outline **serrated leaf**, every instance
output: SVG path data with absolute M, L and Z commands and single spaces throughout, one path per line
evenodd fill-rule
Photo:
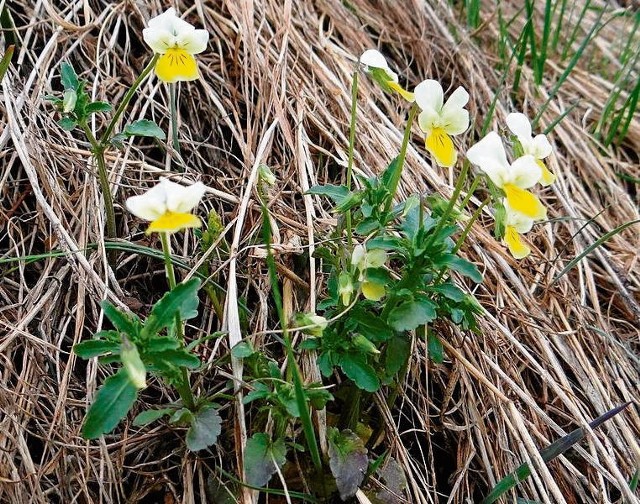
M 434 363 L 439 364 L 443 363 L 444 357 L 444 348 L 439 338 L 431 331 L 429 331 L 427 337 L 428 356 Z
M 161 352 L 167 350 L 173 350 L 178 348 L 180 344 L 174 337 L 168 336 L 159 336 L 151 339 L 146 342 L 145 347 L 145 352 L 152 353 Z
M 111 104 L 101 101 L 96 101 L 88 104 L 85 108 L 85 112 L 87 115 L 90 114 L 102 112 L 111 112 L 112 108 Z
M 170 415 L 175 411 L 170 408 L 165 408 L 163 409 L 152 409 L 144 411 L 139 414 L 134 418 L 133 423 L 134 426 L 144 426 L 149 424 L 165 416 Z
M 380 317 L 356 304 L 350 312 L 350 319 L 356 322 L 358 331 L 372 341 L 381 342 L 386 341 L 393 336 L 393 330 Z M 386 283 L 386 278 L 382 282 Z M 374 273 L 371 277 L 375 277 Z
M 87 359 L 112 353 L 119 353 L 120 347 L 120 343 L 109 341 L 95 339 L 81 342 L 73 346 L 73 351 L 79 358 Z
M 392 378 L 407 362 L 410 354 L 411 344 L 406 337 L 400 336 L 396 336 L 389 340 L 385 353 L 385 373 L 388 378 Z
M 447 298 L 452 300 L 456 302 L 462 302 L 465 298 L 465 293 L 461 289 L 454 285 L 450 283 L 446 283 L 443 284 L 431 286 L 427 289 L 433 292 L 437 292 L 443 295 Z
M 156 138 L 162 140 L 166 140 L 166 133 L 153 121 L 145 119 L 141 119 L 126 126 L 123 133 L 128 136 L 140 136 Z
M 348 377 L 360 388 L 369 392 L 376 392 L 380 387 L 380 381 L 373 367 L 368 364 L 362 355 L 346 354 L 340 357 L 340 366 L 344 373 Z
M 166 366 L 167 364 L 178 367 L 185 367 L 191 369 L 197 369 L 201 364 L 200 357 L 190 353 L 184 348 L 179 349 L 168 349 L 150 353 L 145 351 L 144 360 L 150 364 Z
M 305 194 L 325 196 L 331 199 L 334 203 L 339 204 L 344 201 L 349 194 L 349 190 L 346 186 L 340 185 L 340 186 L 328 184 L 326 185 L 317 185 L 310 188 Z
M 115 374 L 106 379 L 96 396 L 95 400 L 87 412 L 82 428 L 82 434 L 85 439 L 97 439 L 100 435 L 112 431 L 127 414 L 137 399 L 138 390 L 125 371 L 121 369 Z
M 276 472 L 277 468 L 281 468 L 286 461 L 286 447 L 282 438 L 272 442 L 269 436 L 264 433 L 256 433 L 247 441 L 244 456 L 246 479 L 247 484 L 256 487 L 261 487 L 265 486 Z
M 186 437 L 186 442 L 188 449 L 195 452 L 206 448 L 210 446 L 214 445 L 221 431 L 221 418 L 216 410 L 213 406 L 209 406 L 202 409 L 195 414 L 191 420 L 191 426 L 188 431 Z
M 60 127 L 64 130 L 67 131 L 71 131 L 77 126 L 77 122 L 71 118 L 69 117 L 63 117 L 57 122 Z
M 417 298 L 413 300 L 403 302 L 396 307 L 389 313 L 388 322 L 396 331 L 407 331 L 416 329 L 418 326 L 426 324 L 430 322 L 436 318 L 436 306 L 432 302 L 425 298 Z
M 78 77 L 73 67 L 67 62 L 62 62 L 60 72 L 61 78 L 61 82 L 64 88 L 67 89 L 77 90 L 79 83 Z
M 353 496 L 357 491 L 365 476 L 368 465 L 367 451 L 362 440 L 356 434 L 349 430 L 339 431 L 335 428 L 330 428 L 328 433 L 329 445 L 329 462 L 332 474 L 335 478 L 340 496 L 343 500 Z
M 460 257 L 452 256 L 447 260 L 446 264 L 449 268 L 469 278 L 473 281 L 477 283 L 481 283 L 483 281 L 483 277 L 475 265 L 468 261 Z
M 137 317 L 132 314 L 125 313 L 106 300 L 101 302 L 101 306 L 106 316 L 117 330 L 132 337 L 136 336 L 138 327 L 136 323 Z
M 199 302 L 198 295 L 198 290 L 200 286 L 200 281 L 197 277 L 179 284 L 173 289 L 165 294 L 154 306 L 144 325 L 144 336 L 149 337 L 154 336 L 167 327 L 174 323 L 177 313 L 181 320 L 187 320 L 197 316 L 197 309 Z

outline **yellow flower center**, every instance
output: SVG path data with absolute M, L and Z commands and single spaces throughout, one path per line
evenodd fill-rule
M 169 49 L 159 58 L 155 68 L 156 75 L 163 81 L 169 83 L 173 83 L 179 81 L 187 81 L 196 80 L 199 76 L 197 65 L 195 58 L 185 50 L 177 47 Z
M 512 209 L 523 214 L 528 217 L 537 220 L 544 219 L 546 216 L 546 209 L 541 203 L 537 197 L 529 191 L 518 187 L 512 184 L 505 184 L 502 188 L 504 191 L 508 202 Z
M 453 141 L 443 128 L 438 127 L 431 130 L 431 132 L 426 136 L 425 145 L 426 148 L 434 158 L 438 165 L 444 167 L 452 167 L 455 163 L 457 159 L 457 153 L 454 147 Z
M 507 245 L 512 256 L 517 259 L 521 259 L 528 256 L 531 252 L 530 247 L 526 245 L 523 241 L 521 236 L 514 227 L 510 226 L 506 226 L 504 240 Z
M 162 232 L 171 233 L 179 231 L 183 229 L 201 227 L 201 220 L 196 216 L 190 213 L 181 213 L 168 211 L 157 219 L 152 222 L 146 230 L 146 234 L 150 234 L 154 232 Z
M 542 170 L 542 175 L 540 180 L 541 186 L 546 186 L 550 185 L 555 181 L 556 177 L 547 167 L 545 163 L 539 159 L 535 161 Z

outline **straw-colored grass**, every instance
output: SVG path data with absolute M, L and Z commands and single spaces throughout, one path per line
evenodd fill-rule
M 376 450 L 389 449 L 404 471 L 409 485 L 403 503 L 468 503 L 477 501 L 498 480 L 528 459 L 536 471 L 517 488 L 520 496 L 546 503 L 640 502 L 627 487 L 640 462 L 640 418 L 635 404 L 609 422 L 573 451 L 549 465 L 542 464 L 537 450 L 612 408 L 640 396 L 640 310 L 639 225 L 628 226 L 555 281 L 565 265 L 607 231 L 639 217 L 637 184 L 618 176 L 639 177 L 640 123 L 636 115 L 621 146 L 602 150 L 589 134 L 610 94 L 611 82 L 585 63 L 612 54 L 629 22 L 619 17 L 603 29 L 541 118 L 543 128 L 575 102 L 579 104 L 549 135 L 556 151 L 549 164 L 559 181 L 542 194 L 551 219 L 530 233 L 534 254 L 518 263 L 492 238 L 492 218 L 486 213 L 474 227 L 463 252 L 481 268 L 486 281 L 474 292 L 487 313 L 480 320 L 481 334 L 462 334 L 446 324 L 436 328 L 447 344 L 445 364 L 430 364 L 423 343 L 415 342 L 410 372 L 395 407 L 390 411 L 379 394 L 371 411 L 386 421 L 386 438 Z M 61 88 L 57 77 L 60 60 L 71 61 L 97 99 L 117 102 L 152 55 L 140 40 L 144 22 L 168 6 L 163 2 L 58 1 L 6 2 L 17 26 L 18 46 L 11 70 L 2 82 L 0 251 L 3 259 L 63 250 L 64 256 L 0 265 L 0 502 L 206 502 L 222 468 L 235 474 L 243 437 L 252 433 L 252 417 L 230 404 L 221 411 L 225 419 L 221 444 L 209 454 L 186 454 L 179 434 L 162 424 L 140 430 L 127 421 L 100 442 L 85 442 L 78 433 L 84 413 L 105 373 L 96 363 L 78 360 L 70 346 L 88 337 L 104 323 L 98 303 L 105 298 L 144 314 L 166 288 L 161 261 L 121 252 L 114 278 L 106 272 L 104 246 L 86 250 L 90 244 L 102 244 L 104 217 L 87 143 L 59 128 L 44 96 Z M 302 195 L 312 184 L 338 181 L 346 166 L 351 74 L 359 53 L 378 46 L 411 87 L 424 78 L 439 78 L 445 87 L 464 85 L 471 95 L 470 109 L 474 124 L 459 140 L 463 147 L 474 142 L 500 82 L 496 52 L 498 29 L 493 2 L 486 2 L 481 11 L 483 23 L 471 37 L 460 14 L 445 1 L 215 0 L 176 3 L 179 11 L 212 34 L 209 50 L 200 57 L 202 80 L 180 87 L 180 131 L 186 172 L 170 174 L 178 181 L 201 180 L 211 188 L 199 213 L 215 209 L 222 217 L 232 254 L 227 262 L 214 250 L 207 259 L 228 293 L 224 321 L 205 303 L 201 317 L 186 329 L 190 339 L 224 328 L 229 336 L 208 342 L 200 355 L 210 364 L 228 352 L 229 342 L 244 337 L 278 357 L 276 341 L 264 333 L 276 324 L 260 241 L 260 212 L 253 189 L 258 163 L 267 163 L 279 179 L 271 201 L 277 257 L 283 273 L 285 304 L 291 310 L 312 310 L 323 285 L 318 261 L 307 255 L 335 224 L 324 199 Z M 399 150 L 406 108 L 362 78 L 355 162 L 357 173 L 379 173 Z M 136 142 L 108 158 L 121 238 L 158 248 L 121 204 L 166 173 L 162 151 L 151 142 Z M 430 164 L 416 128 L 401 185 L 402 196 L 417 192 L 452 194 L 453 175 Z M 525 67 L 518 97 L 502 93 L 496 109 L 496 125 L 513 109 L 534 116 L 564 67 L 551 58 L 543 87 L 534 86 L 532 73 Z M 167 130 L 168 91 L 157 79 L 148 79 L 130 108 L 128 119 L 154 118 Z M 238 363 L 208 367 L 197 386 L 209 392 L 224 389 L 230 376 L 241 372 Z M 176 237 L 173 249 L 193 265 L 199 259 L 196 237 L 188 232 Z M 150 405 L 167 399 L 167 392 L 153 386 L 141 396 Z M 237 298 L 245 299 L 250 311 L 247 329 L 240 322 Z M 307 362 L 307 377 L 318 372 Z

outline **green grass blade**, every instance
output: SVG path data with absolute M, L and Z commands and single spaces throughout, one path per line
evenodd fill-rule
M 5 53 L 0 61 L 0 81 L 2 80 L 8 69 L 10 65 L 12 57 L 14 52 L 15 46 L 11 45 L 6 49 Z
M 640 478 L 640 469 L 636 469 L 636 470 L 630 482 L 629 486 L 631 491 L 634 492 L 638 489 L 638 485 Z
M 487 497 L 481 501 L 481 504 L 491 504 L 495 502 L 504 494 L 530 475 L 532 471 L 528 463 L 524 463 L 513 472 L 498 482 Z M 587 435 L 588 431 L 585 427 L 580 427 L 562 438 L 556 441 L 544 449 L 540 451 L 540 455 L 545 463 L 551 461 L 565 452 L 574 445 L 579 442 Z M 608 420 L 619 413 L 631 404 L 631 402 L 627 402 L 605 413 L 588 424 L 591 429 L 595 429 Z
M 538 63 L 538 85 L 541 85 L 544 74 L 544 70 L 547 57 L 552 20 L 552 7 L 555 2 L 551 0 L 546 0 L 545 7 L 543 30 L 542 38 L 540 44 L 540 49 Z
M 543 130 L 543 134 L 547 135 L 570 113 L 580 104 L 580 100 L 578 100 L 572 104 L 561 114 L 555 119 Z
M 554 284 L 586 256 L 606 241 L 625 229 L 635 224 L 640 223 L 640 219 L 639 219 L 625 223 L 619 226 L 602 236 L 580 254 L 569 262 L 563 269 L 552 281 L 550 285 Z

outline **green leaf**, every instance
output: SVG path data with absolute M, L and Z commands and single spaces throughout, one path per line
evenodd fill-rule
M 181 320 L 185 320 L 193 318 L 197 316 L 197 309 L 199 302 L 198 295 L 198 290 L 200 286 L 200 281 L 197 277 L 179 284 L 172 290 L 166 293 L 154 306 L 144 325 L 144 333 L 145 337 L 151 337 L 156 335 L 163 329 L 169 326 L 175 322 L 176 314 L 178 314 Z
M 166 350 L 173 350 L 178 348 L 180 344 L 175 337 L 169 336 L 159 336 L 153 338 L 149 340 L 145 343 L 145 352 L 149 353 L 153 353 L 162 352 Z
M 71 118 L 69 117 L 63 117 L 57 122 L 58 124 L 63 130 L 67 131 L 71 131 L 77 126 L 77 122 Z
M 231 355 L 236 358 L 240 359 L 249 357 L 255 353 L 254 349 L 250 343 L 245 341 L 241 341 L 233 347 L 231 351 Z
M 404 302 L 390 311 L 388 320 L 389 324 L 397 331 L 407 331 L 416 329 L 418 326 L 426 324 L 432 321 L 436 318 L 436 305 L 424 297 L 420 297 L 413 300 Z
M 95 400 L 89 409 L 85 418 L 82 428 L 82 434 L 85 439 L 96 439 L 102 434 L 110 432 L 116 427 L 120 420 L 126 416 L 137 398 L 138 392 L 137 388 L 130 380 L 128 375 L 124 369 L 120 369 L 116 374 L 107 378 L 97 394 Z
M 371 392 L 376 392 L 380 387 L 380 381 L 373 367 L 368 364 L 363 356 L 354 354 L 346 354 L 341 356 L 339 364 L 346 376 L 352 380 L 359 388 Z
M 133 423 L 134 426 L 144 426 L 149 424 L 165 416 L 170 415 L 175 411 L 171 408 L 166 408 L 164 409 L 152 409 L 144 411 L 139 414 L 134 418 Z
M 358 331 L 372 341 L 381 342 L 386 341 L 393 336 L 393 331 L 380 317 L 356 304 L 352 309 L 350 313 L 350 319 L 356 322 Z
M 286 462 L 286 447 L 282 438 L 272 442 L 269 436 L 264 433 L 256 433 L 247 441 L 244 456 L 246 479 L 247 484 L 254 487 L 261 487 L 265 486 L 276 472 L 277 468 L 281 468 Z
M 133 338 L 138 334 L 138 325 L 135 323 L 139 321 L 136 316 L 125 313 L 109 302 L 105 300 L 100 303 L 105 315 L 119 332 L 125 333 Z
M 0 61 L 0 81 L 1 81 L 9 68 L 14 51 L 15 47 L 14 45 L 10 45 L 10 46 L 6 48 L 5 53 Z
M 73 351 L 79 358 L 87 359 L 112 353 L 116 354 L 119 353 L 120 348 L 120 344 L 116 342 L 94 339 L 78 343 L 73 346 Z
M 350 192 L 348 188 L 344 185 L 339 186 L 329 184 L 325 185 L 317 185 L 310 188 L 305 194 L 325 196 L 331 199 L 334 203 L 339 204 L 346 200 Z
M 446 262 L 446 265 L 451 269 L 469 278 L 473 281 L 477 283 L 481 283 L 483 281 L 483 277 L 475 265 L 468 261 L 460 257 L 454 256 L 450 256 Z
M 407 363 L 410 353 L 411 347 L 411 343 L 406 336 L 396 336 L 389 341 L 385 353 L 385 373 L 388 378 L 392 378 Z
M 214 406 L 208 405 L 196 413 L 191 420 L 191 426 L 188 431 L 186 437 L 186 442 L 188 449 L 195 452 L 207 448 L 215 443 L 221 431 L 221 419 Z
M 447 298 L 456 302 L 462 302 L 465 298 L 465 293 L 459 288 L 453 284 L 448 283 L 437 285 L 429 286 L 427 290 L 439 293 L 443 295 Z
M 77 90 L 79 83 L 78 77 L 73 67 L 67 62 L 63 62 L 61 65 L 60 76 L 61 74 L 61 82 L 64 88 L 64 89 L 68 89 Z
M 341 499 L 345 500 L 356 493 L 365 476 L 368 465 L 367 451 L 362 440 L 356 434 L 349 430 L 345 430 L 341 432 L 338 429 L 331 427 L 328 432 L 329 447 L 328 452 L 331 471 L 336 480 Z
M 441 364 L 444 360 L 444 348 L 438 336 L 431 331 L 429 331 L 427 335 L 427 341 L 428 355 L 433 362 L 437 364 Z
M 123 133 L 128 136 L 139 136 L 156 138 L 162 140 L 166 140 L 166 133 L 153 121 L 145 119 L 141 119 L 126 126 Z
M 168 349 L 150 353 L 145 351 L 144 359 L 147 363 L 158 366 L 164 366 L 169 365 L 179 367 L 186 367 L 192 369 L 198 368 L 201 364 L 200 357 L 190 353 L 184 348 L 178 349 Z
M 399 157 L 395 157 L 381 175 L 382 184 L 386 187 L 389 192 L 395 189 L 391 186 L 391 182 L 398 177 L 399 174 L 397 172 L 402 169 L 402 167 L 399 162 Z
M 111 104 L 101 101 L 96 101 L 88 104 L 85 108 L 86 115 L 101 112 L 111 112 L 112 108 Z
M 298 344 L 297 348 L 300 350 L 315 350 L 321 347 L 321 342 L 320 338 L 315 338 L 311 337 L 304 340 Z

